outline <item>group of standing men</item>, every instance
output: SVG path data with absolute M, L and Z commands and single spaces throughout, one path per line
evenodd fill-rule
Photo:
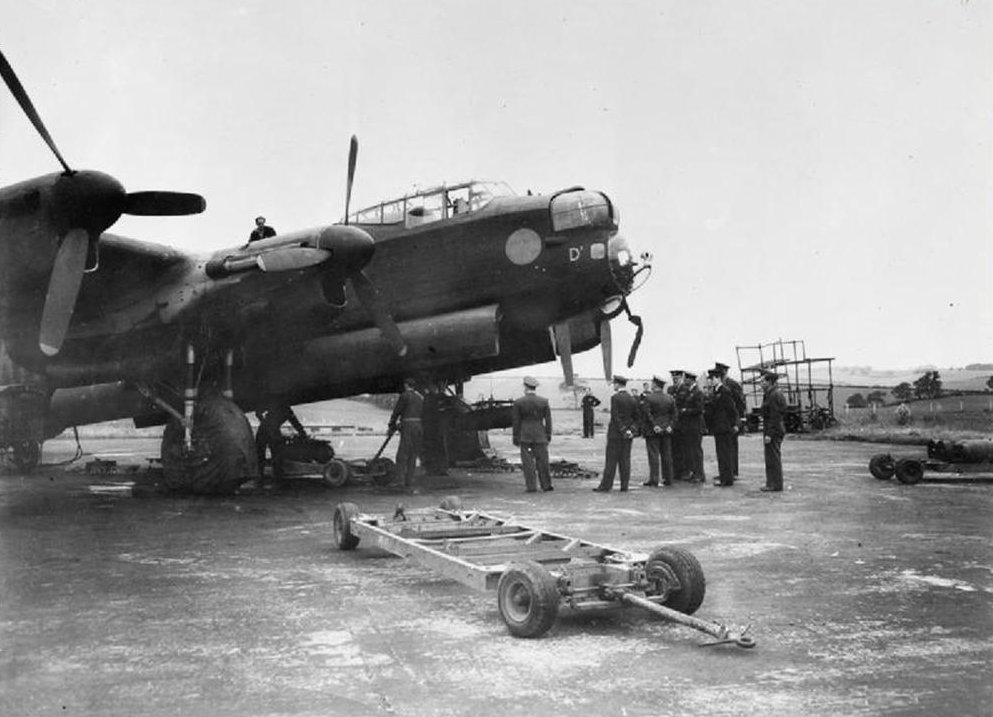
M 620 473 L 620 491 L 628 491 L 630 477 L 630 449 L 635 436 L 645 437 L 650 476 L 642 485 L 650 487 L 671 486 L 676 479 L 700 483 L 705 481 L 702 439 L 707 432 L 714 436 L 718 467 L 715 484 L 722 487 L 732 487 L 738 474 L 738 438 L 746 411 L 745 396 L 740 384 L 728 377 L 728 365 L 718 362 L 709 372 L 706 389 L 699 388 L 696 373 L 678 370 L 671 371 L 672 386 L 666 389 L 666 381 L 656 374 L 640 396 L 636 397 L 626 391 L 627 378 L 614 375 L 603 478 L 594 491 L 607 492 L 613 488 L 615 473 Z M 761 378 L 764 395 L 762 408 L 766 471 L 766 485 L 762 491 L 782 491 L 781 444 L 784 433 L 783 420 L 786 402 L 776 386 L 778 375 L 765 370 Z M 587 422 L 584 414 L 584 437 Z

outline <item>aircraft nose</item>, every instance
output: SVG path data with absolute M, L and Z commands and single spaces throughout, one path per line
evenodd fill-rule
M 647 279 L 651 269 L 651 255 L 647 253 L 643 254 L 639 257 L 635 256 L 627 240 L 619 234 L 615 234 L 609 241 L 608 251 L 611 273 L 615 284 L 622 294 L 626 295 L 631 293 Z
M 331 261 L 346 274 L 351 274 L 362 270 L 372 258 L 375 250 L 375 243 L 372 237 L 365 231 L 357 227 L 346 225 L 336 225 L 325 228 L 322 232 L 317 247 L 331 252 L 332 256 Z

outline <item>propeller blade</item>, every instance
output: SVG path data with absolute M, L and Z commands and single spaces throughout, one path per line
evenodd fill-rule
M 326 250 L 303 247 L 288 247 L 263 253 L 257 256 L 257 266 L 264 272 L 277 272 L 303 269 L 320 264 L 332 257 L 332 253 Z
M 399 356 L 404 356 L 407 352 L 407 346 L 401 333 L 381 298 L 377 290 L 362 270 L 354 273 L 349 277 L 353 287 L 361 302 L 372 315 L 375 323 L 382 334 L 394 348 Z
M 600 338 L 603 361 L 605 379 L 610 382 L 613 376 L 612 367 L 612 343 L 610 323 L 609 319 L 603 318 L 600 323 Z
M 204 211 L 206 207 L 205 199 L 198 194 L 167 191 L 145 191 L 129 193 L 126 195 L 123 213 L 131 215 L 150 216 L 181 216 L 198 214 Z
M 59 151 L 32 103 L 28 95 L 4 55 L 0 51 L 0 74 L 11 92 L 34 127 L 56 157 L 67 174 L 73 172 Z
M 349 209 L 357 159 L 358 143 L 356 135 L 352 135 L 350 142 L 350 146 L 348 162 L 345 211 L 345 218 L 344 223 L 348 224 Z
M 40 350 L 47 356 L 54 356 L 59 352 L 68 329 L 79 291 L 85 268 L 89 242 L 88 233 L 82 229 L 72 229 L 65 235 L 56 255 L 47 292 L 40 326 L 39 343 Z
M 570 325 L 566 320 L 557 324 L 553 325 L 552 330 L 557 352 L 560 358 L 560 362 L 562 366 L 566 386 L 571 387 L 574 385 L 574 377 L 572 359 L 572 345 Z
M 625 298 L 624 307 L 629 321 L 637 327 L 635 339 L 633 341 L 629 354 L 627 364 L 628 368 L 632 367 L 643 336 L 643 322 L 640 316 L 634 315 L 631 311 Z

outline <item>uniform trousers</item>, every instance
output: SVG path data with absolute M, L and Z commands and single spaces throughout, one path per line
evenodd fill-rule
M 668 485 L 672 483 L 674 471 L 671 434 L 654 434 L 645 437 L 649 469 L 649 475 L 648 484 L 658 485 L 660 476 L 663 484 Z
M 537 491 L 536 476 L 542 490 L 551 490 L 551 483 L 548 450 L 548 444 L 536 442 L 523 442 L 519 445 L 526 488 L 529 493 Z
M 715 449 L 717 458 L 719 478 L 721 484 L 728 485 L 732 485 L 735 477 L 733 460 L 734 456 L 735 435 L 731 433 L 719 433 L 714 435 Z
M 423 438 L 423 428 L 420 419 L 405 419 L 401 422 L 400 431 L 400 441 L 396 456 L 397 470 L 402 479 L 403 487 L 410 487 L 414 476 L 417 460 L 421 453 Z
M 705 480 L 704 461 L 702 442 L 702 433 L 698 431 L 683 431 L 683 445 L 682 450 L 684 463 L 683 468 L 685 473 L 693 472 L 692 479 L 699 481 Z
M 605 465 L 603 477 L 599 486 L 599 490 L 612 490 L 615 473 L 619 468 L 620 478 L 620 489 L 625 492 L 628 488 L 630 477 L 632 439 L 626 438 L 616 438 L 608 437 L 606 447 Z
M 766 485 L 769 489 L 780 491 L 783 489 L 783 478 L 781 456 L 781 451 L 782 437 L 774 436 L 765 438 L 769 441 L 764 444 L 764 452 L 766 479 Z

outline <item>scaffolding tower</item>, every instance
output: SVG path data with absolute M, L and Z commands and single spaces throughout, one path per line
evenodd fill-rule
M 751 346 L 735 346 L 741 383 L 750 409 L 747 416 L 749 432 L 761 429 L 761 407 L 763 395 L 760 382 L 763 371 L 773 371 L 779 375 L 779 386 L 787 402 L 785 425 L 787 432 L 796 433 L 827 428 L 835 423 L 832 364 L 834 358 L 807 358 L 804 340 L 778 340 L 773 342 Z M 815 379 L 815 368 L 826 364 L 827 383 L 821 378 Z

